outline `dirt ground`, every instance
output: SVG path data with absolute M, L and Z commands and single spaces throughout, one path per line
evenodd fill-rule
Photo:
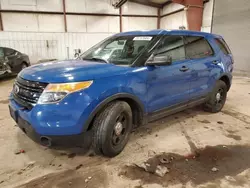
M 23 133 L 19 129 L 9 115 L 8 108 L 8 96 L 12 88 L 13 78 L 1 80 L 0 85 L 0 141 L 1 145 L 0 150 L 0 187 L 13 187 L 28 188 L 33 187 L 42 188 L 65 188 L 69 187 L 80 188 L 152 188 L 169 187 L 180 188 L 189 187 L 212 188 L 220 187 L 224 188 L 237 187 L 250 187 L 250 98 L 250 79 L 242 77 L 235 77 L 233 81 L 233 85 L 228 95 L 228 99 L 222 112 L 216 114 L 212 114 L 205 112 L 199 107 L 193 108 L 160 120 L 138 129 L 132 133 L 129 143 L 123 152 L 118 156 L 111 159 L 98 156 L 94 156 L 85 148 L 76 148 L 60 150 L 56 149 L 48 149 L 37 144 L 32 141 Z M 162 177 L 156 175 L 155 171 L 159 164 L 169 171 Z M 16 151 L 23 149 L 26 153 L 15 154 Z M 147 168 L 142 168 L 140 164 L 145 164 Z

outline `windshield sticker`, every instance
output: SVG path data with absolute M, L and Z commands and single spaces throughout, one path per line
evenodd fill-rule
M 140 36 L 138 37 L 134 37 L 133 41 L 134 40 L 135 41 L 136 40 L 140 40 L 149 41 L 153 38 L 149 36 Z

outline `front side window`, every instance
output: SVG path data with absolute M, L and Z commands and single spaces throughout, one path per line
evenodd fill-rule
M 109 38 L 91 48 L 80 56 L 80 59 L 89 60 L 104 60 L 109 62 L 110 63 L 124 65 L 131 65 L 138 56 L 140 54 L 147 49 L 147 47 L 153 40 L 155 36 L 115 36 L 110 38 Z
M 4 58 L 4 52 L 3 48 L 0 48 L 0 58 Z
M 7 56 L 14 55 L 15 54 L 15 50 L 9 48 L 5 48 L 5 55 Z
M 165 36 L 162 40 L 161 44 L 159 46 L 156 51 L 156 56 L 167 56 L 170 60 L 171 58 L 172 62 L 183 60 L 185 59 L 185 51 L 183 39 L 181 36 L 174 36 L 168 35 L 170 36 Z
M 186 53 L 187 57 L 192 59 L 203 58 L 213 55 L 213 51 L 211 47 L 205 38 L 196 36 L 187 36 L 185 37 L 186 47 Z

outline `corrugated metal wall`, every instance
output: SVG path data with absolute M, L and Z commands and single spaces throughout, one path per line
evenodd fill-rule
M 161 18 L 161 28 L 166 29 L 179 29 L 179 27 L 184 26 L 187 30 L 187 22 L 186 15 L 186 11 L 182 11 L 175 14 L 174 14 Z M 168 5 L 167 5 L 163 7 L 162 13 L 161 13 L 162 15 L 170 13 L 180 9 L 184 8 L 184 6 L 179 4 L 173 3 Z
M 166 29 L 178 29 L 182 26 L 183 26 L 187 29 L 188 28 L 187 24 L 187 20 L 186 11 L 184 10 L 179 12 L 162 18 L 161 21 L 161 28 Z M 212 10 L 213 12 L 213 1 L 215 0 L 210 0 L 210 1 L 204 4 L 204 10 L 203 15 L 202 26 L 201 31 L 206 32 L 211 32 Z M 163 10 L 161 11 L 161 15 L 167 14 L 184 8 L 184 6 L 179 4 L 173 3 L 163 7 Z
M 35 63 L 41 59 L 57 59 L 74 58 L 74 49 L 80 49 L 84 51 L 103 39 L 120 31 L 119 16 L 119 9 L 115 9 L 112 5 L 113 0 L 65 0 L 66 8 L 66 12 L 79 13 L 100 13 L 117 14 L 113 16 L 66 15 L 67 25 L 68 32 L 64 32 L 64 18 L 62 14 L 16 13 L 12 12 L 2 13 L 3 26 L 4 30 L 0 32 L 0 46 L 10 47 L 27 54 L 31 58 L 31 63 Z M 41 11 L 63 11 L 62 0 L 0 0 L 1 9 L 6 10 L 18 10 Z M 157 18 L 151 17 L 123 17 L 123 31 L 148 29 L 148 30 L 157 28 Z M 123 14 L 150 15 L 157 16 L 157 8 L 141 5 L 135 3 L 127 2 L 122 8 Z
M 66 33 L 65 32 L 61 33 L 51 32 L 0 32 L 0 46 L 8 47 L 13 48 L 19 51 L 28 55 L 30 59 L 32 64 L 36 63 L 38 60 L 45 59 L 61 59 L 61 60 L 75 57 L 74 56 L 74 49 L 80 49 L 83 51 L 87 50 L 90 47 L 99 42 L 105 38 L 113 34 L 114 33 L 96 33 L 98 32 L 92 33 L 90 32 L 86 33 L 74 33 L 70 32 Z
M 215 0 L 214 11 L 213 19 L 212 32 L 222 35 L 225 39 L 229 45 L 232 51 L 235 58 L 235 68 L 236 72 L 245 73 L 250 74 L 250 0 Z

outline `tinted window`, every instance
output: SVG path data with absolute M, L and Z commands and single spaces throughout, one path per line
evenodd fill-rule
M 3 58 L 4 57 L 4 53 L 3 48 L 0 48 L 0 58 Z
M 173 62 L 175 61 L 184 60 L 185 58 L 185 51 L 183 39 L 181 36 L 166 36 L 163 40 L 159 47 L 158 46 L 157 53 L 158 55 L 162 55 L 171 57 Z
M 223 52 L 225 54 L 230 54 L 231 53 L 229 48 L 223 39 L 215 39 L 216 42 L 219 47 Z
M 15 54 L 15 50 L 9 48 L 5 48 L 5 54 L 6 56 L 13 55 Z
M 211 47 L 205 38 L 201 37 L 189 36 L 184 38 L 186 38 L 186 53 L 187 57 L 192 59 L 197 58 L 202 58 L 207 57 L 213 55 L 213 51 Z

